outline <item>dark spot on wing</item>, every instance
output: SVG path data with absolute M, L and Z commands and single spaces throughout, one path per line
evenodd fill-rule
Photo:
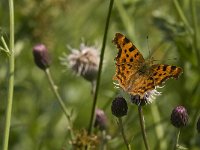
M 135 46 L 131 46 L 133 47 L 129 48 L 129 52 L 131 52 L 135 50 L 137 48 Z
M 133 66 L 129 64 L 126 65 L 129 66 L 129 69 Z
M 175 66 L 171 66 L 171 69 L 174 70 L 178 67 Z
M 123 64 L 122 66 L 122 71 L 126 70 L 125 69 L 125 66 Z
M 155 76 L 157 75 L 157 72 L 156 72 L 152 75 Z
M 139 55 L 138 51 L 134 56 L 135 57 L 137 57 Z
M 167 65 L 164 65 L 163 67 L 163 71 L 166 71 L 167 67 Z
M 122 71 L 121 75 L 126 81 L 126 77 Z
M 166 77 L 164 78 L 159 82 L 161 83 L 165 81 L 165 80 L 169 78 L 170 77 Z
M 159 78 L 155 78 L 156 82 Z
M 157 70 L 160 70 L 160 66 L 158 66 Z
M 133 62 L 133 58 L 132 59 L 131 57 L 130 62 Z
M 148 83 L 147 86 L 148 87 L 152 85 L 152 81 L 151 83 Z
M 123 49 L 119 48 L 118 54 L 116 58 L 117 59 L 121 57 L 122 50 Z
M 117 77 L 120 81 L 122 84 L 122 80 L 118 74 Z
M 130 40 L 125 37 L 124 42 L 125 44 L 130 42 Z

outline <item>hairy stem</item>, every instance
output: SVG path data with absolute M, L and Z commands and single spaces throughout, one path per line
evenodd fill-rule
M 10 37 L 9 44 L 10 52 L 9 63 L 8 73 L 9 73 L 8 89 L 7 104 L 6 112 L 5 125 L 3 141 L 3 150 L 7 150 L 8 148 L 9 139 L 10 129 L 11 120 L 12 110 L 13 95 L 14 89 L 14 65 L 15 67 L 14 58 L 14 5 L 13 0 L 9 0 L 9 4 L 10 22 Z
M 101 51 L 100 60 L 98 72 L 96 85 L 94 95 L 92 108 L 90 120 L 89 124 L 88 133 L 90 135 L 92 131 L 94 119 L 94 116 L 97 102 L 98 90 L 99 92 L 100 79 L 102 70 L 103 62 L 104 54 L 106 43 L 108 31 L 109 23 L 112 9 L 114 0 L 110 0 L 109 9 L 106 22 L 104 34 L 102 46 Z
M 70 116 L 68 111 L 63 100 L 58 92 L 57 86 L 55 84 L 53 80 L 49 69 L 47 68 L 45 71 L 47 77 L 50 84 L 51 88 L 57 99 L 66 117 L 68 121 L 68 125 L 69 123 L 68 127 L 70 134 L 72 140 L 73 138 L 74 134 L 73 136 L 72 124 Z
M 141 129 L 144 142 L 146 150 L 150 150 L 147 139 L 147 137 L 145 129 L 145 123 L 143 114 L 142 110 L 142 106 L 139 105 L 138 108 L 138 110 L 140 122 Z

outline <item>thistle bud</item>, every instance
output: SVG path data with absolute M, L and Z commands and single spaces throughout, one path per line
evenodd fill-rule
M 105 130 L 107 126 L 107 118 L 103 110 L 99 109 L 96 109 L 95 114 L 96 116 L 95 120 L 94 127 L 99 127 L 100 130 Z
M 171 120 L 172 126 L 173 124 L 176 128 L 180 128 L 186 126 L 188 122 L 189 117 L 187 112 L 186 108 L 185 108 L 182 106 L 177 106 L 177 107 L 173 109 L 171 116 Z
M 122 97 L 116 97 L 113 101 L 111 107 L 112 114 L 117 117 L 121 117 L 127 115 L 128 108 L 126 100 Z
M 44 44 L 38 44 L 34 46 L 33 50 L 33 54 L 35 63 L 40 69 L 44 70 L 48 68 L 50 64 L 50 60 L 47 48 L 46 47 Z

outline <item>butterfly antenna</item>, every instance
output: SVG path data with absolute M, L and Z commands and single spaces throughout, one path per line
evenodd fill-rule
M 146 38 L 147 38 L 147 46 L 149 53 L 149 58 L 150 56 L 150 52 L 149 43 L 148 38 L 149 40 L 148 34 Z
M 168 58 L 167 60 L 173 61 L 177 61 L 179 59 L 175 58 Z M 152 60 L 154 61 L 158 61 L 162 62 L 164 60 L 154 59 Z
M 175 58 L 168 58 L 167 60 L 173 61 L 177 61 L 178 60 L 175 56 Z
M 151 52 L 149 46 L 149 39 L 148 34 L 146 38 L 147 38 L 147 46 L 149 54 L 148 57 L 149 59 L 147 60 L 151 61 L 148 63 L 153 63 L 151 62 L 155 60 L 151 60 L 154 58 L 151 58 Z

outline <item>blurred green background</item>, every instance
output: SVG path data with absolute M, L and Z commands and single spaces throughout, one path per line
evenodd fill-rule
M 79 49 L 81 43 L 83 38 L 88 47 L 96 44 L 101 48 L 109 1 L 91 0 L 15 0 L 15 47 L 16 55 L 15 86 L 10 137 L 9 149 L 16 150 L 28 149 L 33 150 L 39 149 L 44 150 L 68 149 L 69 145 L 67 127 L 67 121 L 59 105 L 50 89 L 48 82 L 43 71 L 37 68 L 34 63 L 32 53 L 32 49 L 35 44 L 40 43 L 46 44 L 51 54 L 52 62 L 50 68 L 61 95 L 65 100 L 67 107 L 73 110 L 74 130 L 87 129 L 89 122 L 92 103 L 91 86 L 89 82 L 71 72 L 71 70 L 63 71 L 65 69 L 60 63 L 59 57 L 65 53 L 69 54 L 70 52 L 66 45 L 70 45 L 72 48 Z M 184 17 L 181 18 L 179 10 L 176 4 L 176 0 L 172 1 L 164 0 L 160 1 L 154 0 L 115 0 L 110 23 L 106 47 L 98 101 L 98 108 L 104 109 L 108 119 L 108 125 L 107 134 L 111 136 L 107 144 L 107 149 L 124 149 L 126 148 L 120 135 L 116 119 L 111 113 L 110 108 L 112 100 L 116 95 L 122 95 L 126 97 L 129 104 L 129 109 L 128 114 L 124 119 L 125 132 L 133 149 L 145 149 L 143 142 L 139 124 L 138 114 L 136 105 L 132 105 L 127 95 L 118 89 L 114 88 L 112 77 L 115 72 L 115 64 L 114 59 L 117 53 L 117 49 L 111 42 L 116 32 L 124 33 L 137 47 L 146 58 L 149 57 L 149 51 L 158 63 L 166 63 L 183 67 L 184 72 L 177 81 L 170 79 L 160 91 L 163 92 L 162 96 L 157 97 L 153 103 L 144 107 L 144 112 L 146 123 L 147 135 L 151 149 L 172 149 L 177 131 L 170 123 L 170 115 L 173 108 L 178 105 L 182 105 L 187 108 L 190 118 L 188 126 L 181 130 L 180 140 L 180 144 L 192 150 L 196 150 L 200 149 L 200 135 L 197 134 L 196 127 L 196 123 L 200 110 L 200 76 L 199 43 L 199 38 L 200 0 L 189 0 L 178 1 Z M 7 55 L 1 51 L 0 56 L 0 147 L 2 144 L 6 104 L 7 82 Z M 1 0 L 0 5 L 0 26 L 3 32 L 4 37 L 8 44 L 9 38 L 9 17 L 8 2 L 5 0 Z M 148 38 L 149 48 L 147 42 L 147 35 Z

